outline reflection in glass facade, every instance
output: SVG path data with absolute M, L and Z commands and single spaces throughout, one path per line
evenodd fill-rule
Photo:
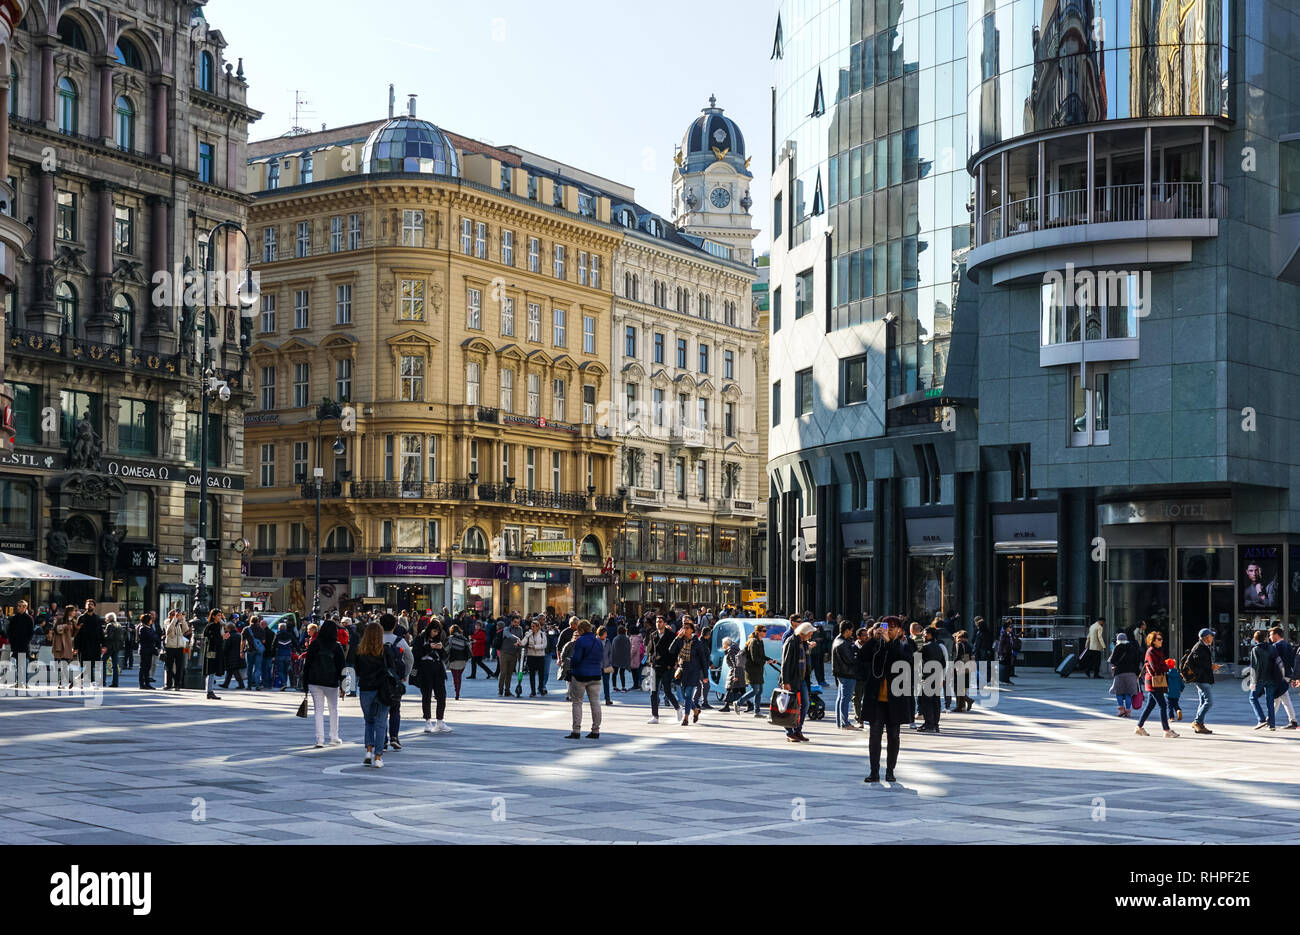
M 922 3 L 893 0 L 789 0 L 781 5 L 774 120 L 777 150 L 794 143 L 788 202 L 776 206 L 791 249 L 810 238 L 814 216 L 825 214 L 830 231 L 828 326 L 831 331 L 891 317 L 886 395 L 891 398 L 943 386 L 957 280 L 971 237 L 969 213 L 973 182 L 965 170 L 967 3 L 938 0 Z
M 969 49 L 966 84 L 969 89 L 969 153 L 973 154 L 1005 140 L 1037 131 L 1117 119 L 1174 116 L 1228 116 L 1228 3 L 1224 0 L 974 0 L 968 7 Z

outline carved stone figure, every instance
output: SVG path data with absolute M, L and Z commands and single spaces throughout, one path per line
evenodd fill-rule
M 77 422 L 73 439 L 70 443 L 66 459 L 65 468 L 98 472 L 100 467 L 102 440 L 88 421 L 83 419 Z
M 109 569 L 115 568 L 117 557 L 120 547 L 120 539 L 114 530 L 109 529 L 102 534 L 100 540 L 100 548 L 105 560 L 105 567 Z
M 47 555 L 50 562 L 56 565 L 62 565 L 66 560 L 69 548 L 69 538 L 58 526 L 50 529 L 46 537 Z

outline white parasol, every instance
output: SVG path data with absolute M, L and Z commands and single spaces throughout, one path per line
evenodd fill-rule
M 95 577 L 0 551 L 0 580 L 7 579 L 89 581 L 101 580 Z

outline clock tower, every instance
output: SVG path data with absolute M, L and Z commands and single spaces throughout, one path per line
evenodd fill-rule
M 681 232 L 713 242 L 728 250 L 732 259 L 746 265 L 752 264 L 752 240 L 756 235 L 750 212 L 752 201 L 750 190 L 751 174 L 743 136 L 738 126 L 716 106 L 716 98 L 711 95 L 708 106 L 688 127 L 675 156 L 673 176 L 673 222 Z

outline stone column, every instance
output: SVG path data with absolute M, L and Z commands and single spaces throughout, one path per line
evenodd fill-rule
M 174 275 L 171 263 L 169 247 L 168 209 L 172 201 L 164 195 L 151 194 L 146 199 L 149 209 L 149 278 L 154 287 L 151 291 L 148 318 L 142 333 L 143 344 L 147 349 L 167 353 L 172 352 L 163 345 L 171 343 L 165 336 L 172 334 L 174 309 L 179 305 L 180 295 L 173 295 L 171 304 L 162 304 L 156 301 L 158 294 L 156 275 L 161 272 L 170 277 Z M 173 291 L 183 288 L 183 283 L 172 282 Z
M 40 115 L 47 128 L 53 129 L 55 124 L 55 102 L 54 41 L 52 37 L 42 38 L 38 43 L 41 53 L 41 82 Z
M 99 77 L 99 103 L 98 136 L 109 146 L 116 146 L 115 131 L 113 120 L 115 108 L 115 96 L 113 86 L 114 60 L 110 58 L 99 63 L 98 67 Z
M 86 323 L 87 338 L 101 343 L 117 343 L 118 333 L 112 310 L 112 255 L 114 208 L 113 194 L 117 189 L 116 185 L 97 179 L 91 186 L 96 195 L 95 283 L 93 311 Z
M 37 169 L 39 173 L 38 207 L 36 219 L 36 266 L 35 301 L 29 305 L 25 316 L 28 329 L 49 334 L 58 334 L 60 330 L 60 319 L 54 302 L 54 268 L 55 200 L 54 173 Z
M 151 114 L 153 155 L 162 156 L 168 155 L 168 143 L 169 115 L 168 104 L 169 96 L 167 83 L 160 81 L 153 85 L 153 106 Z

